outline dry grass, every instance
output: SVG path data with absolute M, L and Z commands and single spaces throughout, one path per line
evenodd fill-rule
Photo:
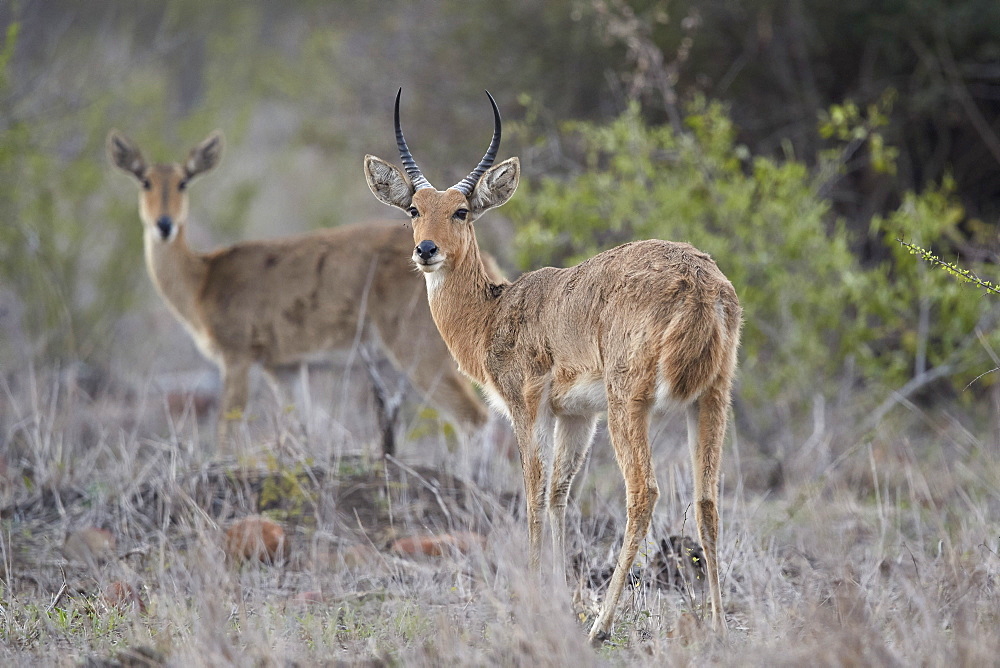
M 777 477 L 745 441 L 727 447 L 722 557 L 729 638 L 720 640 L 702 627 L 704 594 L 696 584 L 685 591 L 655 587 L 649 567 L 639 570 L 618 617 L 613 643 L 596 652 L 586 645 L 587 617 L 595 612 L 603 586 L 599 582 L 624 523 L 620 477 L 602 440 L 578 485 L 568 539 L 582 578 L 576 587 L 560 587 L 527 572 L 517 462 L 506 456 L 510 438 L 499 427 L 458 448 L 411 412 L 399 460 L 383 462 L 372 453 L 371 438 L 333 421 L 303 426 L 296 413 L 257 405 L 261 418 L 242 432 L 238 457 L 209 457 L 199 442 L 208 430 L 186 413 L 168 418 L 162 398 L 151 389 L 68 382 L 67 373 L 25 371 L 6 375 L 0 388 L 0 663 L 7 665 L 380 665 L 673 665 L 987 665 L 1000 652 L 1000 462 L 995 443 L 974 434 L 952 415 L 908 413 L 895 424 L 883 424 L 869 440 L 850 443 L 832 432 L 813 433 L 798 452 L 784 455 Z M 686 454 L 668 426 L 660 432 L 657 466 L 662 493 L 654 538 L 695 533 L 688 510 L 690 487 Z M 290 557 L 273 565 L 227 561 L 223 531 L 236 518 L 257 513 L 280 522 L 291 541 Z M 411 557 L 388 547 L 403 535 L 457 532 L 479 532 L 486 541 L 457 540 L 439 556 Z M 772 490 L 754 480 L 780 481 Z

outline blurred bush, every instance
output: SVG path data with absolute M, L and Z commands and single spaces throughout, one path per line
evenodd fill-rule
M 135 136 L 153 159 L 175 159 L 213 127 L 224 127 L 231 155 L 211 186 L 198 191 L 198 208 L 222 244 L 245 236 L 283 233 L 384 214 L 367 192 L 357 164 L 365 152 L 391 151 L 390 102 L 397 85 L 407 88 L 407 115 L 427 168 L 442 183 L 467 173 L 467 157 L 483 138 L 483 87 L 491 87 L 511 120 L 527 110 L 527 119 L 505 136 L 506 147 L 524 158 L 523 190 L 506 209 L 516 222 L 520 268 L 567 264 L 632 238 L 659 237 L 689 241 L 713 254 L 739 291 L 748 312 L 739 397 L 760 407 L 758 419 L 779 421 L 814 398 L 863 384 L 886 396 L 939 379 L 936 388 L 959 387 L 993 365 L 982 344 L 991 344 L 991 302 L 917 263 L 895 240 L 902 237 L 945 257 L 977 245 L 978 256 L 960 260 L 973 270 L 988 255 L 997 166 L 989 159 L 996 97 L 988 86 L 998 45 L 995 4 L 903 1 L 886 8 L 858 2 L 823 5 L 642 0 L 561 0 L 543 5 L 421 1 L 390 12 L 372 12 L 366 3 L 202 3 L 189 0 L 138 7 L 44 0 L 0 5 L 5 34 L 0 61 L 0 366 L 14 355 L 102 362 L 116 345 L 114 332 L 124 313 L 155 298 L 142 266 L 140 231 L 131 187 L 105 164 L 102 142 L 111 124 Z M 697 98 L 731 99 L 731 108 Z
M 882 397 L 935 369 L 961 387 L 970 379 L 960 372 L 975 364 L 984 371 L 990 362 L 976 337 L 977 327 L 984 329 L 997 309 L 940 272 L 926 271 L 895 239 L 902 237 L 933 247 L 949 243 L 964 215 L 949 181 L 920 193 L 909 193 L 897 211 L 872 223 L 872 242 L 887 246 L 893 259 L 875 266 L 862 266 L 852 249 L 859 242 L 832 213 L 831 202 L 821 194 L 833 168 L 827 163 L 811 168 L 789 155 L 783 159 L 755 156 L 737 142 L 735 130 L 722 104 L 698 101 L 688 110 L 682 131 L 646 123 L 636 103 L 611 123 L 568 122 L 560 129 L 558 142 L 576 156 L 575 167 L 560 175 L 529 174 L 506 210 L 517 227 L 518 262 L 524 270 L 545 264 L 570 265 L 599 251 L 633 239 L 656 238 L 687 241 L 711 254 L 734 284 L 746 311 L 738 397 L 759 409 L 776 404 L 779 410 L 753 410 L 762 428 L 788 414 L 808 414 L 803 404 L 859 380 L 882 390 Z M 844 141 L 878 136 L 871 130 L 846 133 Z M 883 163 L 893 155 L 880 144 L 880 151 L 870 153 Z
M 131 303 L 133 282 L 137 279 L 140 264 L 123 260 L 136 255 L 133 249 L 139 246 L 139 228 L 111 229 L 105 224 L 110 212 L 95 195 L 103 180 L 103 165 L 92 158 L 101 151 L 107 105 L 94 103 L 80 109 L 78 115 L 64 116 L 57 109 L 39 110 L 28 104 L 13 85 L 8 65 L 17 41 L 18 24 L 9 25 L 0 57 L 0 180 L 4 185 L 0 193 L 0 284 L 20 302 L 26 339 L 32 342 L 30 351 L 2 351 L 3 355 L 23 354 L 87 360 L 108 341 L 114 321 L 105 315 L 122 313 Z

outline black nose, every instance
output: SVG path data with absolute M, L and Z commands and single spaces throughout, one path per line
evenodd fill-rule
M 168 216 L 162 216 L 157 219 L 156 224 L 160 232 L 162 238 L 165 239 L 169 237 L 172 231 L 173 226 L 172 219 Z
M 415 251 L 422 260 L 428 260 L 438 253 L 438 248 L 434 242 L 429 240 L 424 240 L 417 245 Z

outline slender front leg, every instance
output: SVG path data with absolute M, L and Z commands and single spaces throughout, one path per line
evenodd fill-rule
M 217 425 L 217 449 L 221 452 L 227 450 L 229 446 L 230 428 L 230 421 L 242 419 L 248 398 L 249 384 L 248 376 L 249 372 L 249 364 L 241 362 L 225 362 L 221 370 L 223 382 L 223 398 Z
M 543 462 L 535 428 L 535 416 L 527 411 L 512 407 L 511 415 L 520 456 L 524 481 L 529 540 L 529 560 L 532 569 L 538 572 L 540 568 L 541 538 L 543 526 L 543 509 L 545 502 L 545 483 Z
M 552 535 L 553 557 L 553 570 L 557 583 L 566 584 L 565 513 L 572 482 L 579 471 L 589 452 L 597 424 L 597 415 L 589 416 L 558 416 L 555 421 L 554 436 L 554 449 L 550 485 L 548 511 Z

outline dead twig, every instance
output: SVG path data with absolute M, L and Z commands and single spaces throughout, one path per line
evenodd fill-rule
M 56 607 L 68 589 L 68 583 L 64 580 L 58 592 L 54 596 L 50 604 L 46 609 L 45 614 L 47 615 L 51 613 Z
M 391 455 L 386 454 L 385 459 L 393 464 L 403 471 L 414 477 L 432 493 L 436 499 L 439 506 L 442 510 L 447 520 L 450 529 L 454 526 L 453 519 L 437 487 L 415 470 L 400 461 Z

